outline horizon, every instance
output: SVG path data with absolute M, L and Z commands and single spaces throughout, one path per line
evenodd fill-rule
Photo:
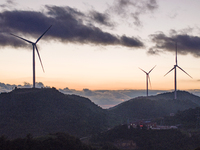
M 104 109 L 107 109 L 117 105 L 123 102 L 130 100 L 130 99 L 142 96 L 146 96 L 146 89 L 140 89 L 136 90 L 132 89 L 114 90 L 91 90 L 86 88 L 81 90 L 69 89 L 71 88 L 66 87 L 64 88 L 62 88 L 56 89 L 62 93 L 67 94 L 73 94 L 81 96 L 88 98 L 97 105 Z M 28 88 L 32 89 L 32 84 L 28 83 L 25 82 L 24 85 L 17 85 L 11 84 L 13 85 L 7 84 L 5 84 L 0 82 L 0 93 L 7 92 L 11 92 L 15 87 L 20 88 Z M 164 93 L 170 92 L 174 92 L 174 90 L 151 90 L 150 88 L 149 92 L 149 96 L 152 96 Z M 192 93 L 192 94 L 200 97 L 200 89 L 193 89 L 191 90 L 187 90 L 187 92 Z M 54 88 L 56 87 L 52 87 L 42 84 L 44 83 L 38 82 L 40 83 L 36 83 L 36 88 Z M 184 90 L 178 90 L 181 91 L 186 91 Z
M 128 0 L 125 2 L 121 0 L 111 0 L 95 2 L 91 0 L 76 0 L 64 2 L 61 0 L 28 1 L 20 0 L 5 0 L 0 2 L 0 25 L 1 23 L 0 35 L 1 71 L 0 82 L 7 84 L 23 85 L 24 82 L 33 83 L 32 70 L 32 46 L 21 40 L 9 35 L 11 33 L 34 42 L 51 24 L 51 29 L 43 36 L 37 44 L 45 71 L 44 74 L 37 55 L 36 56 L 36 82 L 40 82 L 46 85 L 60 89 L 68 88 L 78 90 L 88 89 L 93 90 L 122 90 L 126 89 L 139 90 L 146 90 L 146 76 L 139 68 L 145 71 L 149 70 L 156 65 L 150 74 L 151 84 L 150 90 L 165 90 L 169 91 L 174 89 L 174 72 L 170 72 L 167 76 L 163 77 L 175 64 L 175 41 L 177 41 L 178 55 L 178 65 L 190 75 L 194 78 L 190 79 L 185 73 L 178 69 L 177 82 L 177 90 L 189 90 L 200 89 L 200 68 L 198 64 L 200 64 L 200 32 L 198 18 L 199 8 L 200 2 L 196 1 L 182 0 L 169 1 L 161 0 Z

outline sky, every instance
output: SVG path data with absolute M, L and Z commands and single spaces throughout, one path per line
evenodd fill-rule
M 33 0 L 28 1 L 22 0 L 2 0 L 0 3 L 0 71 L 1 69 L 0 82 L 3 84 L 20 85 L 27 84 L 32 84 L 32 45 L 21 40 L 9 34 L 11 33 L 29 40 L 35 42 L 46 29 L 52 25 L 50 29 L 40 40 L 37 44 L 45 71 L 43 72 L 38 56 L 36 54 L 36 82 L 44 84 L 46 86 L 55 87 L 59 89 L 66 89 L 81 90 L 85 89 L 94 90 L 144 90 L 146 87 L 146 74 L 139 69 L 140 68 L 148 72 L 156 65 L 150 74 L 151 83 L 150 90 L 174 90 L 174 71 L 164 76 L 175 64 L 175 42 L 177 42 L 178 54 L 178 65 L 193 77 L 191 78 L 179 69 L 177 73 L 177 88 L 180 90 L 189 90 L 200 89 L 200 21 L 199 23 L 200 12 L 199 8 L 200 4 L 200 0 L 104 0 L 99 1 L 91 0 Z

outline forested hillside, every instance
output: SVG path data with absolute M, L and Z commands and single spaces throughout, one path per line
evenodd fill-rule
M 25 137 L 30 132 L 33 136 L 44 135 L 50 133 L 63 132 L 67 132 L 73 135 L 80 136 L 85 136 L 94 133 L 99 132 L 107 128 L 107 117 L 106 110 L 104 110 L 90 101 L 89 99 L 74 95 L 66 95 L 61 93 L 55 89 L 46 88 L 48 89 L 16 89 L 11 92 L 7 93 L 0 93 L 0 135 L 5 135 L 11 138 Z

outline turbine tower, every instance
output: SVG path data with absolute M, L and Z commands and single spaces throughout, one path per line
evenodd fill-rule
M 150 73 L 156 66 L 155 66 L 148 72 L 147 72 L 140 68 L 139 69 L 143 71 L 146 75 L 146 93 L 148 97 L 148 79 L 151 86 L 150 77 L 149 75 Z
M 33 48 L 33 88 L 35 88 L 35 48 L 36 50 L 42 67 L 44 73 L 44 68 L 42 62 L 38 49 L 36 45 L 38 42 L 44 35 L 51 27 L 52 25 L 37 39 L 35 43 L 23 38 L 18 36 L 11 33 L 10 34 L 16 37 L 29 43 L 32 44 Z
M 189 74 L 180 67 L 178 66 L 177 61 L 177 41 L 176 43 L 176 47 L 175 60 L 175 64 L 173 68 L 168 72 L 163 76 L 165 76 L 173 70 L 174 70 L 174 99 L 177 99 L 177 70 L 176 69 L 177 67 L 181 70 L 191 78 L 192 78 Z

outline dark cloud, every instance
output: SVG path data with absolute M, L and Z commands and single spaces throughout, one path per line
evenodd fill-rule
M 6 0 L 6 2 L 5 3 L 0 5 L 0 8 L 9 8 L 17 4 L 13 1 L 15 0 Z
M 157 55 L 161 52 L 159 50 L 155 48 L 153 49 L 154 48 L 149 48 L 149 51 L 148 49 L 147 54 L 152 55 Z
M 142 24 L 142 23 L 140 19 L 141 15 L 149 13 L 155 11 L 158 7 L 157 1 L 155 0 L 115 0 L 114 2 L 114 6 L 111 6 L 108 10 L 109 12 L 112 11 L 122 17 L 126 19 L 129 19 L 131 17 L 133 20 L 133 24 L 137 26 L 141 26 Z
M 157 54 L 160 52 L 165 51 L 174 52 L 175 50 L 175 42 L 177 42 L 178 52 L 179 53 L 184 55 L 189 54 L 191 54 L 196 57 L 200 57 L 200 37 L 196 36 L 193 36 L 185 34 L 181 34 L 175 35 L 176 34 L 171 34 L 168 36 L 163 33 L 164 32 L 158 32 L 160 33 L 153 34 L 150 36 L 153 43 L 155 43 L 155 46 L 150 48 L 148 52 L 148 53 L 153 54 Z M 174 31 L 173 33 L 175 33 Z
M 0 31 L 0 47 L 9 46 L 20 47 L 24 47 L 29 46 L 27 44 L 22 41 L 19 41 L 19 40 L 15 38 L 11 38 L 11 37 L 8 33 Z
M 92 10 L 94 11 L 90 11 L 89 15 L 90 15 L 92 20 L 90 21 L 95 21 L 97 23 L 101 25 L 104 25 L 109 27 L 113 27 L 114 25 L 114 23 L 111 23 L 110 17 L 108 13 L 100 13 L 96 11 Z
M 44 12 L 28 11 L 12 10 L 14 11 L 4 11 L 0 13 L 0 27 L 1 25 L 0 34 L 0 42 L 1 46 L 23 47 L 28 45 L 26 43 L 8 34 L 11 33 L 24 37 L 28 38 L 29 37 L 33 37 L 36 39 L 51 25 L 53 25 L 51 29 L 47 32 L 44 38 L 48 39 L 55 40 L 66 43 L 68 42 L 75 43 L 84 44 L 107 45 L 118 45 L 138 48 L 144 45 L 138 38 L 115 35 L 104 31 L 97 27 L 96 27 L 90 23 L 89 25 L 86 23 L 91 16 L 87 16 L 83 13 L 75 9 L 68 7 L 46 6 Z M 93 19 L 100 22 L 105 24 L 108 23 L 108 18 L 102 14 L 93 11 Z
M 15 1 L 13 0 L 6 0 L 7 4 L 12 5 L 16 5 Z
M 153 11 L 158 8 L 158 5 L 156 0 L 148 0 L 145 5 L 147 6 L 145 7 L 149 9 L 147 10 Z
M 139 39 L 132 37 L 133 38 L 127 37 L 124 35 L 121 37 L 121 44 L 125 46 L 132 47 L 135 45 L 135 46 L 139 47 L 143 45 L 143 44 Z

